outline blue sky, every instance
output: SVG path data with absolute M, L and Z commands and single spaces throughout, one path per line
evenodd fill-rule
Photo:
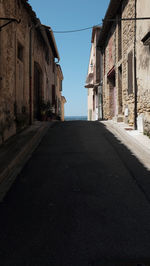
M 67 102 L 65 105 L 65 115 L 70 116 L 74 115 L 77 116 L 87 115 L 87 91 L 84 87 L 87 73 L 90 52 L 91 42 L 91 36 L 92 30 L 89 30 L 80 32 L 65 34 L 58 34 L 54 33 L 58 49 L 60 56 L 60 64 L 62 68 L 64 76 L 63 87 L 63 94 L 66 98 Z M 76 1 L 70 0 L 29 0 L 29 2 L 36 13 L 38 18 L 41 20 L 41 23 L 49 26 L 55 31 L 74 30 L 82 28 L 91 27 L 100 23 L 104 17 L 110 0 L 74 0 Z

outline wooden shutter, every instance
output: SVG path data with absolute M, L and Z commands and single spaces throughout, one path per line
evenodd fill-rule
M 133 92 L 133 52 L 131 51 L 128 55 L 128 94 L 132 94 Z

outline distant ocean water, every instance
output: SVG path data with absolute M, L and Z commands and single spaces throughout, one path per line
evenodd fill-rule
M 65 116 L 65 121 L 69 121 L 80 120 L 87 120 L 87 116 Z

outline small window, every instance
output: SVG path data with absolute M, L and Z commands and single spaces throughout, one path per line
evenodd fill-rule
M 19 42 L 18 44 L 18 59 L 21 61 L 23 61 L 23 47 Z

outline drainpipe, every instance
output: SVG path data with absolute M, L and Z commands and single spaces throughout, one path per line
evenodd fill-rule
M 137 67 L 136 52 L 137 52 L 136 47 L 136 41 L 137 25 L 137 20 L 136 22 L 137 16 L 137 0 L 135 0 L 135 19 L 134 34 L 134 89 L 135 87 L 134 96 L 134 128 L 136 131 L 137 127 Z

